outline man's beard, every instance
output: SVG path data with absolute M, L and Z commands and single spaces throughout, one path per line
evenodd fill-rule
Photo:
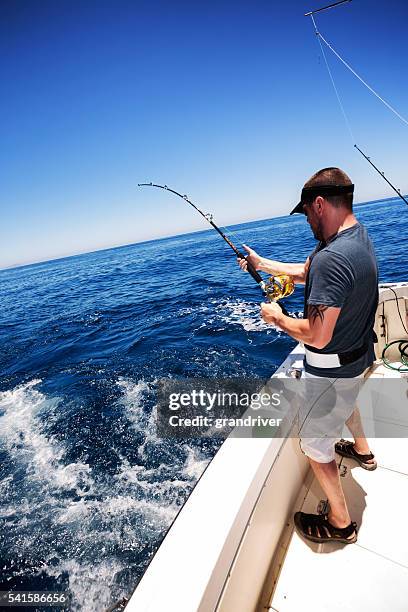
M 322 242 L 324 240 L 322 227 L 321 228 L 321 223 L 320 220 L 316 228 L 314 230 L 312 227 L 313 234 L 316 240 L 317 240 L 320 242 Z

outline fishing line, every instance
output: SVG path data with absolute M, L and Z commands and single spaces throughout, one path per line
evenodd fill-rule
M 238 242 L 242 245 L 245 244 L 244 240 L 242 240 L 242 237 L 238 234 L 236 230 L 234 230 L 229 226 L 220 226 L 223 231 L 234 238 Z
M 390 104 L 383 98 L 352 68 L 329 43 L 322 35 L 320 32 L 316 30 L 316 33 L 319 39 L 319 43 L 321 39 L 326 45 L 334 54 L 352 73 L 358 80 L 392 112 L 404 123 L 408 126 L 408 121 Z M 314 23 L 313 15 L 311 16 Z
M 352 0 L 341 0 L 341 1 L 313 11 L 306 13 L 305 16 L 310 16 L 326 66 L 337 99 L 348 130 L 354 146 L 359 152 L 370 164 L 404 202 L 408 206 L 408 201 L 386 176 L 384 172 L 380 170 L 362 150 L 355 143 L 354 135 L 337 87 L 323 47 L 322 40 L 332 52 L 352 73 L 359 81 L 405 124 L 408 125 L 408 121 L 393 107 L 372 88 L 340 55 L 326 39 L 322 35 L 318 29 L 314 18 L 314 14 L 325 10 L 333 8 L 351 1 Z
M 240 243 L 242 245 L 244 244 L 244 240 L 242 240 L 242 237 L 238 234 L 236 230 L 233 230 L 230 226 L 226 226 L 221 225 L 217 226 L 226 234 L 227 234 L 236 240 L 236 242 Z
M 313 14 L 311 14 L 311 19 L 313 23 L 322 54 L 326 65 L 327 70 L 331 80 L 332 84 L 334 90 L 342 113 L 347 127 L 349 131 L 352 142 L 355 143 L 355 140 L 351 125 L 346 114 L 345 110 L 333 77 L 324 49 L 320 39 L 319 33 L 317 29 L 316 23 L 314 19 Z

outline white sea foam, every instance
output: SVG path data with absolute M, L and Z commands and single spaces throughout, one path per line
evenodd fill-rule
M 51 437 L 47 437 L 42 431 L 40 413 L 49 411 L 59 405 L 61 401 L 59 398 L 48 398 L 35 388 L 42 381 L 33 380 L 12 390 L 0 393 L 0 411 L 4 414 L 0 415 L 0 437 L 7 450 L 16 462 L 24 462 L 32 478 L 51 487 L 68 490 L 75 489 L 77 494 L 81 495 L 85 491 L 89 491 L 93 483 L 89 465 L 82 462 L 63 464 L 65 449 Z
M 1 481 L 0 482 L 0 498 L 3 498 L 8 492 L 13 482 L 13 476 L 11 475 L 5 478 Z
M 136 431 L 144 433 L 144 441 L 138 448 L 138 453 L 141 458 L 144 457 L 146 445 L 159 443 L 156 431 L 157 413 L 157 406 L 153 406 L 152 410 L 149 412 L 144 411 L 144 406 L 146 395 L 151 391 L 151 387 L 156 383 L 156 379 L 149 385 L 143 380 L 136 382 L 128 379 L 122 378 L 117 382 L 123 393 L 120 403 L 124 406 L 126 415 L 129 420 Z
M 62 508 L 58 514 L 55 521 L 59 524 L 67 523 L 71 523 L 82 520 L 88 515 L 90 509 L 85 499 L 83 498 L 77 501 L 70 502 L 66 508 Z
M 160 500 L 159 513 L 164 513 L 164 518 L 171 515 L 171 507 L 176 507 L 175 501 L 178 499 L 179 495 L 190 491 L 191 487 L 191 479 L 186 480 L 175 478 L 170 475 L 168 478 L 162 479 L 157 475 L 158 479 L 150 481 L 144 478 L 143 470 L 138 469 L 140 466 L 131 467 L 130 465 L 126 467 L 122 466 L 119 477 L 121 481 L 129 485 L 133 485 L 137 494 L 142 494 L 146 500 Z M 167 468 L 169 475 L 172 470 L 172 465 Z M 153 511 L 157 512 L 155 506 Z
M 45 572 L 48 576 L 59 578 L 64 573 L 68 574 L 69 588 L 73 595 L 72 612 L 99 612 L 126 594 L 118 584 L 118 573 L 127 569 L 118 559 L 114 551 L 123 549 L 133 550 L 136 558 L 139 551 L 155 544 L 159 535 L 167 530 L 208 461 L 203 454 L 186 443 L 180 447 L 179 463 L 177 469 L 166 449 L 169 443 L 156 437 L 155 412 L 145 406 L 154 383 L 121 379 L 118 383 L 123 393 L 119 403 L 136 431 L 144 434 L 144 443 L 139 451 L 140 465 L 133 465 L 123 456 L 116 475 L 99 477 L 96 485 L 89 466 L 80 462 L 64 464 L 67 448 L 46 432 L 42 425 L 43 420 L 62 408 L 62 399 L 48 397 L 38 389 L 40 381 L 36 380 L 0 394 L 0 439 L 16 466 L 22 467 L 24 495 L 21 499 L 15 499 L 13 476 L 9 476 L 0 483 L 0 493 L 4 494 L 0 515 L 13 530 L 10 541 L 20 548 L 32 551 L 32 561 L 38 560 L 38 572 Z M 165 454 L 162 461 L 155 469 L 149 466 L 145 448 L 149 442 Z M 38 528 L 43 522 L 47 530 L 38 540 Z M 21 567 L 21 576 L 25 575 L 26 569 Z M 41 499 L 37 496 L 41 486 Z
M 247 302 L 237 299 L 232 299 L 221 303 L 216 306 L 216 312 L 221 321 L 236 325 L 242 327 L 245 331 L 258 332 L 264 331 L 269 332 L 271 331 L 271 326 L 265 323 L 260 316 L 260 309 L 258 303 Z
M 188 307 L 180 309 L 178 313 L 179 317 L 197 314 L 202 315 L 205 320 L 198 329 L 217 327 L 218 331 L 225 329 L 225 324 L 237 326 L 248 332 L 252 332 L 281 333 L 275 326 L 265 323 L 261 317 L 259 302 L 249 302 L 241 299 L 219 298 L 214 298 L 209 301 L 210 305 L 205 304 L 196 308 Z M 289 313 L 296 318 L 303 317 L 302 313 Z
M 141 401 L 144 393 L 146 393 L 150 388 L 146 381 L 142 379 L 136 383 L 134 381 L 124 378 L 120 378 L 118 382 L 118 386 L 122 389 L 126 399 L 128 407 L 128 412 L 135 412 L 135 417 L 140 416 L 141 406 Z
M 130 514 L 138 514 L 143 516 L 146 522 L 149 518 L 150 524 L 153 520 L 159 530 L 169 524 L 173 518 L 177 510 L 175 506 L 166 506 L 159 501 L 154 501 L 143 499 L 138 499 L 129 495 L 119 495 L 117 496 L 107 496 L 99 500 L 92 500 L 82 499 L 78 502 L 74 501 L 58 514 L 57 523 L 62 524 L 80 522 L 79 527 L 82 529 L 91 527 L 87 522 L 95 522 L 98 518 L 103 520 L 112 519 L 116 516 L 120 518 Z M 156 493 L 162 493 L 159 486 Z
M 185 445 L 187 452 L 187 457 L 183 469 L 183 473 L 190 478 L 195 481 L 201 476 L 204 470 L 207 466 L 210 460 L 207 458 L 202 456 L 198 450 Z
M 143 465 L 135 465 L 131 466 L 129 462 L 125 459 L 124 459 L 117 475 L 117 479 L 123 482 L 126 482 L 130 484 L 140 484 L 143 489 L 146 485 L 146 481 L 149 483 L 148 479 L 152 478 L 157 480 L 166 476 L 169 472 L 170 466 L 161 463 L 157 468 L 148 468 Z
M 212 318 L 211 322 L 219 320 L 242 327 L 245 331 L 258 332 L 265 332 L 269 333 L 278 331 L 280 335 L 280 330 L 270 324 L 265 323 L 261 317 L 260 310 L 260 306 L 258 302 L 248 302 L 238 299 L 224 299 L 222 300 L 213 300 L 216 315 L 216 319 Z M 296 318 L 303 318 L 303 313 L 288 313 Z
M 240 299 L 216 298 L 209 301 L 212 305 L 211 309 L 207 306 L 202 307 L 202 312 L 208 312 L 204 322 L 200 327 L 210 327 L 214 325 L 218 327 L 222 324 L 234 325 L 250 332 L 265 332 L 269 333 L 276 330 L 274 327 L 264 322 L 261 317 L 259 303 L 255 302 L 248 302 Z
M 161 531 L 169 525 L 173 519 L 178 509 L 176 506 L 166 506 L 160 500 L 154 501 L 143 499 L 137 499 L 129 495 L 126 496 L 108 497 L 102 502 L 101 511 L 111 516 L 122 517 L 124 513 L 136 513 L 142 515 L 145 522 L 152 526 L 154 525 L 156 532 Z M 137 534 L 140 538 L 140 533 Z
M 172 513 L 179 509 L 179 505 L 187 496 L 209 462 L 209 458 L 205 456 L 198 450 L 186 443 L 181 448 L 185 455 L 184 462 L 177 471 L 178 477 L 175 478 L 175 472 L 174 462 L 162 463 L 157 467 L 153 468 L 143 465 L 143 461 L 148 461 L 145 451 L 147 445 L 151 444 L 156 448 L 161 448 L 166 453 L 168 442 L 158 438 L 156 431 L 157 406 L 153 406 L 150 412 L 145 409 L 145 403 L 151 388 L 156 382 L 149 384 L 142 380 L 135 382 L 128 379 L 122 379 L 118 382 L 124 394 L 119 402 L 124 406 L 126 415 L 136 430 L 143 433 L 145 439 L 138 449 L 138 455 L 142 464 L 131 465 L 124 457 L 116 477 L 118 481 L 134 490 L 136 495 L 141 495 L 147 500 L 155 502 L 159 500 L 162 509 L 168 508 L 166 512 L 168 521 L 172 518 Z
M 58 576 L 62 573 L 67 573 L 69 577 L 69 589 L 73 596 L 70 608 L 71 612 L 100 612 L 106 609 L 116 601 L 112 597 L 112 588 L 114 576 L 124 568 L 122 564 L 114 560 L 105 560 L 99 563 L 81 563 L 75 559 L 70 559 L 59 564 L 55 567 L 48 567 L 46 572 L 52 576 Z M 115 594 L 117 600 L 120 594 Z M 123 592 L 121 596 L 126 595 Z

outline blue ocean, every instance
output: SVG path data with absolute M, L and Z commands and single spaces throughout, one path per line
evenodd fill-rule
M 35 590 L 70 591 L 72 611 L 101 612 L 133 590 L 170 525 L 221 442 L 213 440 L 159 440 L 155 426 L 155 384 L 161 377 L 270 377 L 296 342 L 260 321 L 259 304 L 263 296 L 251 277 L 239 270 L 233 253 L 214 230 L 198 232 L 1 271 L 2 306 L 0 314 L 0 590 Z M 405 232 L 408 210 L 399 199 L 357 205 L 356 216 L 368 227 L 376 249 L 382 282 L 407 280 Z M 232 241 L 247 243 L 265 256 L 286 261 L 303 261 L 316 245 L 305 218 L 287 216 L 230 227 Z M 284 304 L 290 313 L 298 315 L 303 308 L 303 293 L 300 287 Z

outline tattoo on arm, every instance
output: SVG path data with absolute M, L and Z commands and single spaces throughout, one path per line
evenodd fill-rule
M 325 310 L 326 311 L 328 308 L 328 306 L 322 305 L 309 305 L 308 309 L 308 313 L 312 320 L 314 325 L 314 323 L 318 317 L 323 324 Z

